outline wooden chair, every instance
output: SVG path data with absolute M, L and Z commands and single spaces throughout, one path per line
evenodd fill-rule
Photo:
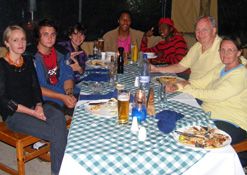
M 4 122 L 0 122 L 0 141 L 12 146 L 16 148 L 17 168 L 17 170 L 14 169 L 2 163 L 0 163 L 0 169 L 10 174 L 15 175 L 25 175 L 25 163 L 28 161 L 38 157 L 46 161 L 50 161 L 49 151 L 50 149 L 50 144 L 48 143 L 43 147 L 37 150 L 32 148 L 31 146 L 35 143 L 41 140 L 41 139 L 31 136 L 15 132 L 12 131 L 8 129 Z
M 237 153 L 247 151 L 247 139 L 245 139 L 245 140 L 239 143 L 232 145 L 235 150 Z

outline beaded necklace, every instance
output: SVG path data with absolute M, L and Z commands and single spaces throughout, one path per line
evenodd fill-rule
M 19 68 L 22 67 L 22 66 L 24 62 L 23 57 L 21 56 L 19 61 L 20 62 L 16 63 L 11 59 L 9 52 L 8 52 L 5 57 L 6 57 L 7 60 L 10 65 L 14 65 L 14 66 Z

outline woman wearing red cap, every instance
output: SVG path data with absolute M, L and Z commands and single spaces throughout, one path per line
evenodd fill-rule
M 149 48 L 147 46 L 148 41 L 148 37 L 152 36 L 153 34 L 153 28 L 144 34 L 141 45 L 141 51 L 146 52 L 155 52 L 158 57 L 150 60 L 152 64 L 165 64 L 163 63 L 170 64 L 175 64 L 177 63 L 186 55 L 187 51 L 187 45 L 184 39 L 181 34 L 177 31 L 172 20 L 169 18 L 161 18 L 159 21 L 159 31 L 162 38 L 162 40 L 157 44 L 153 47 Z

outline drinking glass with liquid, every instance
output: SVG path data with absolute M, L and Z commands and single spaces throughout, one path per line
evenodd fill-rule
M 118 124 L 127 124 L 129 120 L 129 106 L 130 96 L 130 92 L 127 90 L 119 90 L 118 93 Z

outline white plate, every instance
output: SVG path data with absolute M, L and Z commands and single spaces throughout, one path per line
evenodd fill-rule
M 106 60 L 90 60 L 86 61 L 86 66 L 92 68 L 107 68 Z
M 161 82 L 157 80 L 161 78 L 173 79 L 185 81 L 185 79 L 175 76 L 156 76 L 154 77 L 153 77 L 151 81 L 156 84 L 160 83 Z M 165 81 L 161 81 L 163 80 L 160 81 L 165 83 L 170 80 Z
M 153 59 L 157 58 L 157 55 L 152 56 L 148 57 L 148 59 Z
M 113 103 L 108 103 L 109 100 L 105 101 L 107 102 L 103 104 L 91 105 L 89 104 L 92 103 L 98 103 L 99 101 L 95 100 L 97 101 L 90 101 L 90 103 L 86 103 L 84 106 L 86 111 L 87 111 L 97 116 L 103 117 L 107 118 L 116 117 L 118 113 L 117 110 L 117 102 Z
M 143 54 L 147 55 L 147 58 L 154 58 L 156 56 L 154 52 L 144 52 Z
M 179 138 L 181 134 L 179 134 L 175 132 L 173 134 L 174 139 L 180 144 L 189 148 L 196 149 L 210 150 L 214 150 L 217 149 L 222 148 L 231 144 L 232 139 L 231 139 L 230 135 L 223 131 L 219 129 L 215 128 L 215 129 L 214 133 L 219 134 L 221 134 L 228 138 L 223 142 L 223 143 L 218 146 L 220 147 L 207 147 L 201 148 L 203 147 L 197 147 L 193 144 L 185 143 L 179 140 Z M 191 127 L 181 128 L 183 129 L 178 129 L 178 131 L 185 132 L 185 133 L 189 133 L 188 130 L 189 129 L 193 127 L 192 125 Z M 202 128 L 199 126 L 194 126 L 194 127 L 198 128 Z M 189 136 L 188 138 L 190 138 Z

